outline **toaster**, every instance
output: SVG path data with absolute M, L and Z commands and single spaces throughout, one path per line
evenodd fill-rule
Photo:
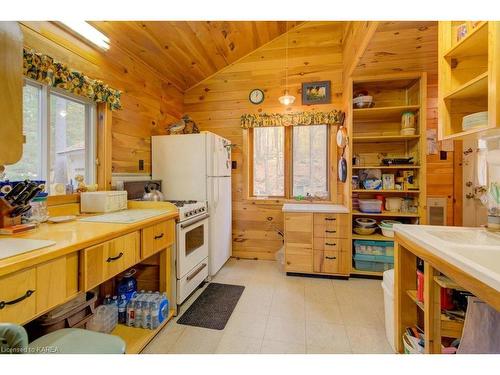
M 85 192 L 81 193 L 80 204 L 82 213 L 104 213 L 117 211 L 127 209 L 127 191 L 98 191 L 96 192 Z

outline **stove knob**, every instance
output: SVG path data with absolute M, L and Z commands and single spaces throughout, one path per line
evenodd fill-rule
M 188 212 L 185 214 L 187 218 L 188 217 L 189 217 L 193 214 L 190 212 Z

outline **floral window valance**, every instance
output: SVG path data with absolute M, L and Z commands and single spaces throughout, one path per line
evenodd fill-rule
M 336 110 L 328 112 L 299 112 L 283 114 L 278 113 L 246 114 L 242 115 L 240 120 L 241 122 L 241 127 L 245 129 L 257 127 L 288 126 L 301 125 L 319 125 L 323 124 L 332 125 L 338 125 L 342 124 L 345 116 L 344 112 Z
M 92 79 L 77 71 L 70 69 L 66 64 L 56 61 L 51 57 L 47 55 L 34 52 L 24 48 L 23 71 L 25 76 L 50 86 L 60 88 L 74 94 L 86 97 L 98 103 L 107 103 L 111 110 L 121 109 L 121 100 L 120 102 L 121 91 L 111 88 L 101 81 Z

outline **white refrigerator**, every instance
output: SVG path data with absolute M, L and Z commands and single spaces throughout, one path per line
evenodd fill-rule
M 152 136 L 152 178 L 162 180 L 162 190 L 167 200 L 189 200 L 206 201 L 208 205 L 209 217 L 209 275 L 214 276 L 229 258 L 232 251 L 231 186 L 231 150 L 230 141 L 209 132 L 202 132 L 198 134 L 192 134 L 157 136 Z

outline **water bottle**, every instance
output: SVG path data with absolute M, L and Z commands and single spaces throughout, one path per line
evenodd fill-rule
M 127 320 L 127 303 L 126 296 L 122 294 L 118 302 L 118 322 L 122 324 L 125 324 Z
M 151 316 L 150 323 L 150 329 L 154 329 L 153 330 L 159 327 L 159 306 L 157 302 L 151 302 L 150 305 Z
M 133 327 L 135 325 L 136 307 L 136 298 L 135 296 L 131 298 L 131 299 L 127 305 L 126 312 L 127 317 L 127 321 L 126 322 L 127 326 Z
M 151 324 L 151 313 L 148 299 L 145 298 L 144 302 L 142 304 L 142 328 L 146 329 L 150 328 Z
M 169 304 L 168 299 L 166 293 L 164 293 L 160 296 L 159 309 L 159 323 L 161 323 L 165 320 L 168 319 L 169 311 Z
M 112 303 L 112 300 L 111 295 L 107 294 L 104 299 L 103 301 L 103 305 L 108 305 Z
M 135 317 L 134 326 L 138 328 L 142 328 L 143 313 L 142 294 L 139 294 L 139 296 L 136 301 L 135 306 Z

